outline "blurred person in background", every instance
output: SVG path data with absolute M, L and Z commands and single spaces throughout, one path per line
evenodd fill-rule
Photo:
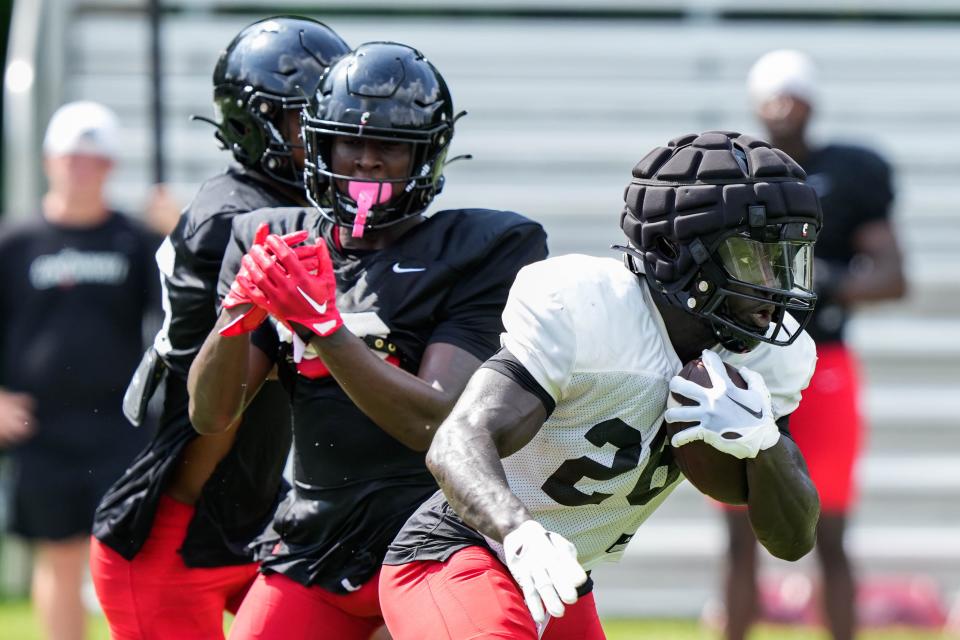
M 823 227 L 815 246 L 814 284 L 820 299 L 807 330 L 817 343 L 818 365 L 800 406 L 791 418 L 791 429 L 820 495 L 822 511 L 817 531 L 817 553 L 822 573 L 824 617 L 834 640 L 853 639 L 856 627 L 855 582 L 844 544 L 848 515 L 855 498 L 854 470 L 863 442 L 864 429 L 858 401 L 859 388 L 857 359 L 844 343 L 844 328 L 850 312 L 859 304 L 903 297 L 906 286 L 898 244 L 890 216 L 894 195 L 889 164 L 874 151 L 840 144 L 816 145 L 810 140 L 807 129 L 817 103 L 815 69 L 809 57 L 795 50 L 777 50 L 762 56 L 749 71 L 748 90 L 752 104 L 772 143 L 793 157 L 808 174 L 807 182 L 817 191 L 823 208 Z M 756 540 L 745 510 L 726 509 L 730 541 L 726 584 L 727 640 L 743 640 L 758 614 Z
M 160 240 L 139 224 L 109 208 L 103 191 L 116 157 L 119 132 L 115 115 L 99 103 L 75 102 L 62 106 L 51 118 L 43 144 L 44 167 L 49 187 L 41 203 L 41 217 L 4 229 L 0 235 L 0 387 L 0 447 L 8 449 L 12 466 L 10 531 L 35 544 L 32 595 L 45 637 L 60 640 L 81 639 L 85 634 L 85 615 L 81 595 L 94 509 L 103 494 L 149 437 L 148 430 L 132 430 L 121 413 L 122 392 L 143 348 L 144 318 L 159 307 L 157 270 L 152 257 Z
M 137 423 L 158 385 L 163 407 L 158 432 L 106 495 L 97 510 L 91 559 L 95 586 L 115 640 L 148 638 L 207 639 L 222 637 L 223 610 L 236 611 L 257 571 L 250 543 L 262 532 L 287 488 L 281 476 L 291 442 L 288 397 L 277 383 L 266 383 L 238 426 L 221 435 L 200 438 L 189 420 L 186 378 L 191 362 L 217 319 L 217 279 L 234 218 L 264 207 L 305 205 L 299 125 L 300 110 L 314 93 L 326 67 L 350 49 L 330 27 L 310 19 L 289 16 L 264 19 L 244 28 L 221 54 L 213 74 L 216 137 L 238 162 L 204 183 L 157 254 L 163 285 L 165 322 L 132 381 L 124 402 L 128 418 Z

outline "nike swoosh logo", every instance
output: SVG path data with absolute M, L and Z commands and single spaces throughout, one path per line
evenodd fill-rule
M 394 273 L 403 274 L 401 273 L 421 272 L 426 270 L 426 267 L 416 268 L 405 268 L 401 267 L 399 262 L 393 265 L 392 269 Z
M 317 302 L 313 299 L 305 292 L 298 286 L 297 289 L 301 294 L 306 301 L 321 315 L 326 314 L 327 310 L 327 301 L 325 301 L 321 304 Z
M 341 580 L 341 585 L 346 591 L 350 592 L 354 592 L 360 589 L 362 585 L 357 586 L 352 584 L 346 577 Z
M 737 401 L 728 395 L 726 397 L 730 400 L 735 404 L 743 409 L 749 413 L 755 418 L 760 419 L 763 417 L 763 410 L 756 411 L 745 405 Z

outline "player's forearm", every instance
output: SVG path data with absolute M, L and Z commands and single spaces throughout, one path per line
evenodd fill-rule
M 231 310 L 225 310 L 208 336 L 190 367 L 187 384 L 189 395 L 189 410 L 191 422 L 196 430 L 203 434 L 222 433 L 241 417 L 245 400 L 248 372 L 248 362 L 250 346 L 249 333 L 229 338 L 221 336 L 218 331 L 233 319 Z
M 837 287 L 837 297 L 843 303 L 848 305 L 901 298 L 906 292 L 907 285 L 903 269 L 903 260 L 894 229 L 888 221 L 881 220 L 858 227 L 851 238 L 856 254 L 843 274 Z
M 450 411 L 456 400 L 456 393 L 433 387 L 424 380 L 386 362 L 375 355 L 365 343 L 344 327 L 326 338 L 312 338 L 312 344 L 333 376 L 357 407 L 381 428 L 406 446 L 417 451 L 424 451 L 429 447 L 437 428 Z
M 898 299 L 904 296 L 907 288 L 906 281 L 899 258 L 888 257 L 862 270 L 855 270 L 851 272 L 842 280 L 837 292 L 837 298 L 847 306 L 861 303 L 877 302 L 888 300 Z
M 510 532 L 532 517 L 524 505 L 510 490 L 495 442 L 490 434 L 470 426 L 467 420 L 480 420 L 481 409 L 473 416 L 453 416 L 439 429 L 426 458 L 428 468 L 437 480 L 451 506 L 467 524 L 491 538 L 500 541 Z
M 795 560 L 805 555 L 814 547 L 815 531 L 820 509 L 818 494 L 808 474 L 801 454 L 791 439 L 782 436 L 777 445 L 761 452 L 756 458 L 747 461 L 747 474 L 749 489 L 749 511 L 751 522 L 758 539 L 771 554 L 782 559 Z

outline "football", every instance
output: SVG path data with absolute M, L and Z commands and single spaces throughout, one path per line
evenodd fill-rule
M 720 451 L 702 441 L 696 441 L 671 449 L 680 469 L 688 480 L 700 491 L 710 497 L 721 502 L 734 505 L 747 504 L 747 482 L 745 461 Z M 706 388 L 712 388 L 712 383 L 702 361 L 698 358 L 685 365 L 678 375 Z M 737 387 L 746 388 L 746 383 L 735 368 L 725 363 L 727 373 Z M 692 423 L 666 423 L 668 439 Z M 697 404 L 686 397 L 671 393 L 672 400 L 683 405 Z

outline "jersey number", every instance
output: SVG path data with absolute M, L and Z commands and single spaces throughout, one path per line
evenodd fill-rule
M 598 448 L 610 443 L 618 448 L 611 466 L 606 466 L 586 456 L 565 461 L 547 480 L 542 487 L 545 493 L 558 503 L 567 506 L 579 506 L 589 504 L 598 504 L 609 498 L 612 494 L 597 492 L 587 494 L 574 487 L 584 477 L 600 481 L 609 480 L 635 469 L 643 458 L 647 457 L 644 470 L 633 489 L 626 497 L 629 504 L 636 506 L 645 504 L 679 475 L 679 470 L 672 464 L 672 454 L 669 447 L 664 447 L 666 429 L 660 429 L 645 453 L 641 434 L 618 417 L 597 424 L 586 432 L 585 438 Z M 669 470 L 666 481 L 654 483 L 654 475 L 657 469 L 665 465 Z

